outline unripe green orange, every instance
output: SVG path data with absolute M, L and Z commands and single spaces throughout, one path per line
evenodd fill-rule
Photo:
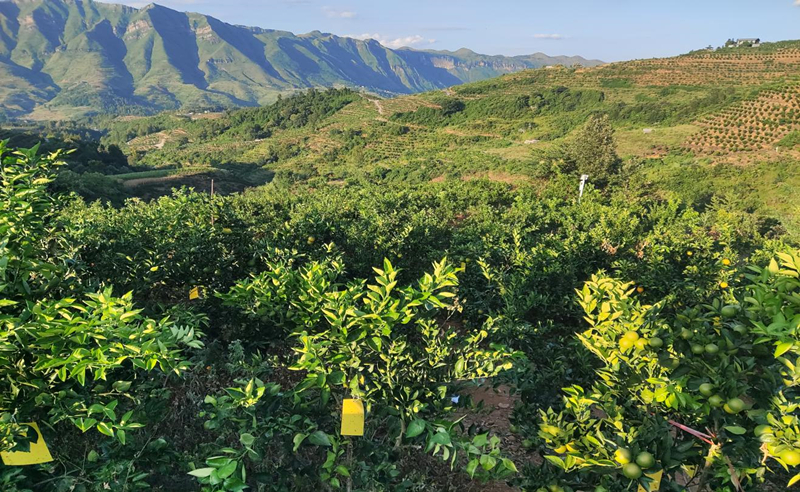
M 624 476 L 632 480 L 638 480 L 642 475 L 642 469 L 637 464 L 633 463 L 629 463 L 624 465 L 622 470 Z
M 631 451 L 625 448 L 620 448 L 615 451 L 614 455 L 614 459 L 619 463 L 623 465 L 630 463 L 632 459 L 632 455 Z
M 714 387 L 712 384 L 708 383 L 704 383 L 699 386 L 699 391 L 703 396 L 707 397 L 711 397 L 714 393 Z
M 725 411 L 732 414 L 740 413 L 742 411 L 747 407 L 744 401 L 739 398 L 732 398 L 726 403 L 725 407 Z
M 721 313 L 722 317 L 729 319 L 733 318 L 737 315 L 739 311 L 739 307 L 734 305 L 726 305 L 721 309 Z
M 636 463 L 643 469 L 647 469 L 653 467 L 655 464 L 655 459 L 651 453 L 647 452 L 642 452 L 637 455 L 636 459 Z
M 711 406 L 717 408 L 721 407 L 724 403 L 724 399 L 719 395 L 714 395 L 710 397 L 708 401 Z
M 772 434 L 773 430 L 771 426 L 767 425 L 760 425 L 755 428 L 754 432 L 755 436 L 759 437 L 763 435 L 764 434 Z

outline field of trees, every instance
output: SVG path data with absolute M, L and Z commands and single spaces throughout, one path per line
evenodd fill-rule
M 423 491 L 778 491 L 800 482 L 800 243 L 796 42 L 746 51 L 739 49 L 581 69 L 543 69 L 416 96 L 385 100 L 343 89 L 312 91 L 263 107 L 210 115 L 167 113 L 153 117 L 113 117 L 41 127 L 5 127 L 0 148 L 0 418 L 0 489 L 4 491 Z M 365 413 L 363 436 L 343 432 L 343 408 L 354 401 Z M 44 440 L 52 459 L 14 467 Z M 590 177 L 581 197 L 577 186 L 582 173 Z

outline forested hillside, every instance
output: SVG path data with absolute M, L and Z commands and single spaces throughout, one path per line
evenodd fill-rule
M 383 95 L 406 94 L 452 86 L 525 69 L 553 65 L 595 65 L 601 62 L 575 57 L 551 57 L 541 54 L 514 57 L 484 56 L 465 49 L 454 52 L 418 51 L 408 48 L 392 50 L 374 41 L 341 37 L 317 31 L 301 35 L 283 31 L 231 25 L 202 14 L 180 12 L 153 4 L 141 9 L 89 0 L 13 0 L 0 2 L 0 116 L 42 120 L 69 119 L 96 114 L 149 114 L 168 109 L 200 110 L 261 105 L 302 89 L 345 86 Z

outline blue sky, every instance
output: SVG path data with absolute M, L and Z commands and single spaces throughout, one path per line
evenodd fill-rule
M 759 37 L 765 40 L 800 39 L 800 0 L 456 0 L 157 0 L 159 4 L 179 10 L 201 12 L 231 23 L 303 33 L 315 30 L 362 38 L 371 37 L 390 47 L 409 46 L 420 49 L 457 49 L 465 47 L 484 54 L 518 55 L 540 51 L 552 55 L 578 55 L 610 61 L 674 55 L 709 45 L 719 46 L 728 38 Z M 141 7 L 150 1 L 120 0 L 129 5 Z

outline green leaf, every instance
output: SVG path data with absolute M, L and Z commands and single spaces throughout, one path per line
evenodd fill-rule
M 776 348 L 774 355 L 775 358 L 779 357 L 787 352 L 793 348 L 794 343 L 790 341 L 788 342 L 783 342 L 779 344 Z
M 342 465 L 338 465 L 335 469 L 336 472 L 341 475 L 346 477 L 350 477 L 350 473 L 348 469 Z
M 112 385 L 113 389 L 114 389 L 120 392 L 125 392 L 129 390 L 131 386 L 132 383 L 129 381 L 117 381 Z
M 518 470 L 516 466 L 511 460 L 504 458 L 502 461 L 503 466 L 508 470 L 518 473 Z
M 244 433 L 240 435 L 240 442 L 245 446 L 251 446 L 255 440 L 254 436 L 248 433 Z
M 743 435 L 746 433 L 746 429 L 743 428 L 738 426 L 725 426 L 724 428 L 729 432 L 736 435 Z
M 479 463 L 478 459 L 472 459 L 468 464 L 466 468 L 466 472 L 470 475 L 471 478 L 474 478 L 475 473 L 479 465 Z
M 327 447 L 331 446 L 330 440 L 327 434 L 322 431 L 317 431 L 309 436 L 309 442 L 317 446 L 322 446 Z
M 564 470 L 566 470 L 566 466 L 563 460 L 560 458 L 556 456 L 549 456 L 551 455 L 545 456 L 545 460 L 546 459 L 556 466 Z
M 489 471 L 493 469 L 496 466 L 497 460 L 493 457 L 489 455 L 482 455 L 480 459 L 480 463 L 484 470 Z
M 421 419 L 416 419 L 410 423 L 406 431 L 405 438 L 413 438 L 419 436 L 425 430 L 426 426 L 426 421 Z
M 231 460 L 231 461 L 217 470 L 217 474 L 219 478 L 224 479 L 232 475 L 236 470 L 238 466 L 238 462 Z
M 293 448 L 293 452 L 297 452 L 302 443 L 308 436 L 307 434 L 299 433 L 294 436 L 293 441 L 294 446 Z
M 209 477 L 215 470 L 215 468 L 208 467 L 206 468 L 201 468 L 190 471 L 188 474 L 195 477 L 202 478 Z
M 429 443 L 443 445 L 447 445 L 451 444 L 451 440 L 450 436 L 447 432 L 443 431 L 439 431 L 432 436 Z
M 377 352 L 380 352 L 382 345 L 382 341 L 380 337 L 371 337 L 366 339 L 367 345 L 372 349 Z
M 98 431 L 105 435 L 112 437 L 114 436 L 114 432 L 112 428 L 106 423 L 105 422 L 101 422 L 96 425 L 98 426 L 97 427 Z

